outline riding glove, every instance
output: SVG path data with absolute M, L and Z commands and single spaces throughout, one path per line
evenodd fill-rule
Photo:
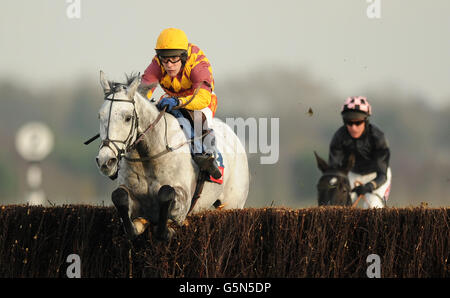
M 179 101 L 177 98 L 171 97 L 165 97 L 157 104 L 157 108 L 160 110 L 162 110 L 166 105 L 167 107 L 166 112 L 171 112 L 173 108 L 179 105 Z
M 356 187 L 352 190 L 352 192 L 356 192 L 358 196 L 363 195 L 367 193 L 372 192 L 374 187 L 373 183 L 369 182 L 369 183 L 362 185 L 360 185 Z

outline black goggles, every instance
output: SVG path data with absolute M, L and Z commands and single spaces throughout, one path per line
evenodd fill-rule
M 366 121 L 364 120 L 359 120 L 353 121 L 355 120 L 351 121 L 353 120 L 344 120 L 345 125 L 350 126 L 350 127 L 354 125 L 359 126 L 363 123 Z
M 170 62 L 174 64 L 179 62 L 180 60 L 181 62 L 181 56 L 179 56 L 165 57 L 159 56 L 160 61 L 165 64 L 169 63 Z

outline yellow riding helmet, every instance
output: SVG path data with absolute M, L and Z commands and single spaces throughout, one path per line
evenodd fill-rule
M 162 31 L 158 37 L 155 50 L 166 50 L 170 49 L 173 50 L 175 49 L 188 51 L 188 39 L 186 35 L 182 30 L 174 28 L 169 28 Z

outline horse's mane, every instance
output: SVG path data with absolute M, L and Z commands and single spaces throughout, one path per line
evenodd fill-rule
M 132 72 L 129 74 L 125 73 L 126 82 L 118 82 L 110 80 L 108 80 L 109 85 L 112 93 L 118 92 L 121 87 L 124 86 L 128 87 L 133 81 L 133 80 L 139 76 L 140 76 L 140 73 Z
M 116 93 L 114 92 L 118 92 L 121 87 L 124 86 L 128 87 L 137 77 L 140 77 L 140 73 L 133 72 L 129 73 L 130 74 L 125 73 L 125 82 L 121 82 L 109 81 L 108 82 L 111 88 L 111 92 Z M 155 83 L 151 84 L 140 84 L 138 91 L 141 95 L 145 97 L 145 96 L 151 88 L 152 89 L 158 85 L 158 83 Z

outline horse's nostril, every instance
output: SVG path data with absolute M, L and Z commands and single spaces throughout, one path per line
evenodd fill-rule
M 96 157 L 96 162 L 97 166 L 101 166 L 99 164 L 99 159 L 100 158 Z
M 111 168 L 116 164 L 117 160 L 117 158 L 110 158 L 112 159 L 108 160 L 107 165 L 110 169 Z

